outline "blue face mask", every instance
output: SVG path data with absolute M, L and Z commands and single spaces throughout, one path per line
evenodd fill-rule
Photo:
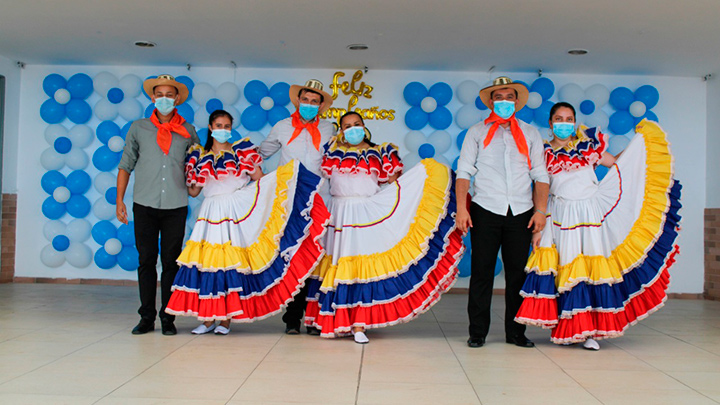
M 214 139 L 220 143 L 224 143 L 228 141 L 231 137 L 232 136 L 231 131 L 223 129 L 213 129 L 211 133 L 211 135 Z
M 360 126 L 356 126 L 345 129 L 343 132 L 346 141 L 352 145 L 357 145 L 361 143 L 365 138 L 365 134 L 364 127 Z
M 553 133 L 557 138 L 562 139 L 566 139 L 574 134 L 575 130 L 575 124 L 568 122 L 557 122 L 553 124 Z
M 515 102 L 511 101 L 503 100 L 498 101 L 493 101 L 493 111 L 499 116 L 504 119 L 508 119 L 514 114 L 515 110 Z
M 299 108 L 299 112 L 303 119 L 310 121 L 314 119 L 317 115 L 319 110 L 319 105 L 315 105 L 300 103 Z
M 166 97 L 159 97 L 161 98 L 156 98 L 155 103 L 155 107 L 161 115 L 167 115 L 171 113 L 175 107 L 175 99 Z

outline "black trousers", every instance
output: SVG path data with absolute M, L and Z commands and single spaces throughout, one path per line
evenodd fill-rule
M 297 328 L 301 326 L 303 317 L 307 304 L 306 298 L 308 293 L 308 284 L 306 283 L 294 298 L 288 305 L 285 313 L 282 318 L 283 322 L 285 322 L 288 327 Z
M 173 209 L 159 209 L 148 207 L 135 203 L 133 207 L 136 244 L 139 254 L 138 281 L 141 305 L 138 312 L 142 318 L 154 321 L 156 317 L 157 273 L 156 269 L 158 254 L 160 252 L 162 268 L 161 277 L 161 307 L 159 317 L 163 320 L 173 321 L 175 317 L 164 312 L 170 298 L 172 285 L 179 268 L 176 261 L 182 250 L 186 220 L 188 209 L 184 207 Z M 158 238 L 160 238 L 160 247 L 158 250 Z
M 506 337 L 522 335 L 525 331 L 525 325 L 514 322 L 514 318 L 522 303 L 522 298 L 519 294 L 526 277 L 524 270 L 527 262 L 532 233 L 527 227 L 533 213 L 532 210 L 513 216 L 509 209 L 507 216 L 497 215 L 472 202 L 470 210 L 473 227 L 471 231 L 472 255 L 471 260 L 472 266 L 468 300 L 469 332 L 471 337 L 487 337 L 491 318 L 491 301 L 493 292 L 494 272 L 498 251 L 502 245 L 502 260 L 504 265 L 506 285 L 505 292 L 505 329 Z

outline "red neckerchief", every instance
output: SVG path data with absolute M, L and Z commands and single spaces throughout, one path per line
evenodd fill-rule
M 296 110 L 291 116 L 292 118 L 292 126 L 294 127 L 294 131 L 291 137 L 287 143 L 289 145 L 292 141 L 296 139 L 303 129 L 307 129 L 312 138 L 313 144 L 317 151 L 319 149 L 321 140 L 321 136 L 320 132 L 318 128 L 319 118 L 307 123 L 303 123 L 300 117 L 299 111 Z
M 483 143 L 484 148 L 488 146 L 492 139 L 497 129 L 501 124 L 510 123 L 511 133 L 519 151 L 521 154 L 526 156 L 529 168 L 531 168 L 531 164 L 527 142 L 525 137 L 514 114 L 509 119 L 503 119 L 494 112 L 492 112 L 488 118 L 484 122 L 486 125 L 492 123 L 492 126 L 490 127 Z
M 158 128 L 157 135 L 157 142 L 163 153 L 167 155 L 171 146 L 172 138 L 172 132 L 174 132 L 185 138 L 190 138 L 191 135 L 183 125 L 185 123 L 185 119 L 177 113 L 176 108 L 173 112 L 173 117 L 168 123 L 160 123 L 155 110 L 150 117 L 152 123 Z

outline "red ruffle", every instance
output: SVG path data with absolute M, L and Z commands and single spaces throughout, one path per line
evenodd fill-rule
M 549 298 L 529 297 L 525 297 L 521 306 L 515 318 L 518 321 L 524 324 L 528 324 L 538 326 L 545 328 L 553 328 L 558 322 L 558 315 L 557 300 Z
M 378 181 L 385 182 L 394 175 L 401 172 L 403 168 L 397 149 L 391 144 L 385 144 L 377 148 L 359 151 L 351 150 L 345 151 L 338 147 L 331 151 L 327 148 L 323 156 L 321 167 L 322 171 L 326 176 L 330 176 L 334 170 L 344 173 L 373 173 L 378 176 Z
M 562 171 L 573 171 L 585 166 L 597 164 L 606 150 L 608 145 L 607 138 L 605 134 L 598 132 L 597 135 L 590 136 L 582 140 L 578 141 L 573 149 L 569 151 L 562 149 L 555 151 L 547 143 L 545 149 L 545 155 L 546 167 L 549 174 L 556 174 Z

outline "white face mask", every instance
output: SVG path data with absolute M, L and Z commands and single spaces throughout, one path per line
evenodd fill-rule
M 167 115 L 174 110 L 175 106 L 175 99 L 166 97 L 160 97 L 155 99 L 155 107 L 161 115 Z
M 224 129 L 213 129 L 211 133 L 211 135 L 214 139 L 220 143 L 224 143 L 228 141 L 231 137 L 232 136 L 231 131 Z

